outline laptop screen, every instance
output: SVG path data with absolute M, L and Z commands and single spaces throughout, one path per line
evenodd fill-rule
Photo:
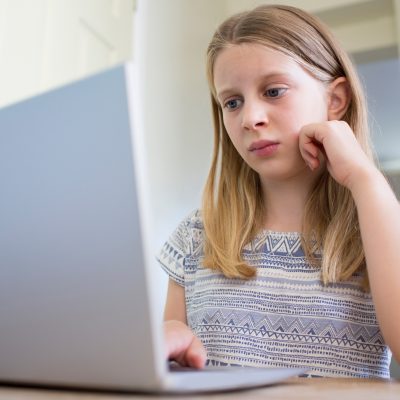
M 104 375 L 104 384 L 113 384 L 129 380 L 133 384 L 132 373 L 138 381 L 152 368 L 151 343 L 149 339 L 149 310 L 147 306 L 143 251 L 137 201 L 125 67 L 121 66 L 0 110 L 0 319 L 2 324 L 0 339 L 0 380 L 57 381 L 81 380 L 84 375 L 88 385 Z

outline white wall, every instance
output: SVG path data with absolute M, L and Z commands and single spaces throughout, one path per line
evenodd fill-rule
M 219 18 L 218 2 L 212 0 L 194 1 L 181 0 L 157 1 L 147 0 L 145 31 L 145 66 L 143 78 L 144 122 L 150 169 L 153 205 L 156 220 L 162 223 L 157 228 L 157 240 L 161 243 L 175 226 L 177 222 L 193 209 L 199 206 L 201 192 L 208 169 L 212 145 L 212 130 L 208 92 L 205 73 L 205 51 L 209 40 Z
M 208 42 L 217 24 L 221 19 L 223 2 L 208 0 L 197 1 L 189 0 L 145 0 L 137 3 L 138 33 L 134 58 L 140 63 L 140 97 L 143 102 L 143 128 L 146 133 L 145 142 L 147 152 L 151 198 L 151 206 L 154 220 L 153 251 L 157 251 L 183 218 L 194 209 L 200 206 L 201 194 L 209 167 L 212 149 L 213 137 L 209 99 L 205 70 L 205 53 Z M 160 295 L 160 305 L 164 302 L 166 275 L 160 268 L 158 283 Z

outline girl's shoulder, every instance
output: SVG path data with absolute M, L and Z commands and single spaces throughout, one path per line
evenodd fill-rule
M 191 212 L 183 219 L 182 224 L 184 224 L 187 228 L 192 229 L 190 228 L 200 229 L 204 229 L 201 210 L 200 209 L 196 209 Z
M 175 230 L 174 235 L 178 234 L 179 235 L 184 237 L 189 238 L 196 232 L 204 232 L 204 227 L 202 219 L 201 211 L 198 209 L 196 209 L 191 212 L 185 217 L 181 221 Z
M 203 252 L 204 236 L 204 228 L 201 211 L 199 209 L 195 209 L 182 220 L 177 229 L 169 241 L 177 243 L 185 256 L 201 256 Z
M 202 218 L 202 214 L 200 209 L 195 209 L 189 214 L 184 218 L 180 225 L 181 232 L 184 232 L 187 237 L 192 239 L 193 237 L 196 238 L 204 234 L 204 226 Z
M 181 286 L 185 286 L 185 277 L 187 266 L 187 259 L 198 259 L 202 256 L 203 240 L 203 225 L 201 217 L 201 212 L 198 210 L 194 210 L 183 219 L 178 225 L 168 239 L 163 245 L 156 257 L 162 267 L 168 274 L 170 278 L 177 282 Z

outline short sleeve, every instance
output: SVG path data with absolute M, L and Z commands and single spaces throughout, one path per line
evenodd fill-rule
M 189 224 L 193 215 L 193 213 L 181 222 L 173 233 L 166 242 L 165 242 L 157 256 L 157 258 L 162 268 L 166 271 L 170 278 L 182 286 L 185 286 L 185 258 L 190 255 L 190 247 L 191 237 Z

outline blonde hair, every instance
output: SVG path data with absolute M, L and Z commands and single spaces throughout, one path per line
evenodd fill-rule
M 261 224 L 266 206 L 263 202 L 259 175 L 245 163 L 230 141 L 223 123 L 222 110 L 216 98 L 213 71 L 216 59 L 221 51 L 229 46 L 244 43 L 257 43 L 279 51 L 291 57 L 318 80 L 329 83 L 339 77 L 346 77 L 352 97 L 343 119 L 349 124 L 365 153 L 373 160 L 369 137 L 366 105 L 360 82 L 350 59 L 333 37 L 326 26 L 313 16 L 295 7 L 266 5 L 233 16 L 220 25 L 210 42 L 207 53 L 207 70 L 210 89 L 214 124 L 214 147 L 212 162 L 203 196 L 202 213 L 205 231 L 204 266 L 219 270 L 227 277 L 250 278 L 257 272 L 242 259 L 242 250 L 262 228 Z M 302 234 L 303 249 L 310 263 L 321 268 L 322 279 L 325 284 L 348 279 L 353 274 L 366 266 L 355 205 L 350 191 L 337 183 L 325 169 L 311 192 L 305 207 Z M 322 250 L 322 260 L 317 256 Z

